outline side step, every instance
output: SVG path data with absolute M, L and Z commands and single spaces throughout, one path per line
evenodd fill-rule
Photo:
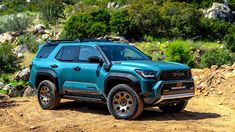
M 65 95 L 64 94 L 63 98 L 70 99 L 77 101 L 86 102 L 93 102 L 102 103 L 106 103 L 105 99 L 100 97 L 100 98 L 85 97 L 79 96 Z

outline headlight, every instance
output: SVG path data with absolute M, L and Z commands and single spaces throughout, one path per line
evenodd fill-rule
M 155 78 L 155 75 L 158 73 L 156 71 L 142 70 L 136 70 L 137 73 L 144 78 L 148 79 L 153 78 Z

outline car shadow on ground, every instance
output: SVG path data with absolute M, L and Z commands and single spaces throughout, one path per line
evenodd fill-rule
M 216 113 L 205 112 L 201 112 L 185 111 L 178 113 L 165 113 L 160 110 L 156 107 L 152 108 L 145 108 L 141 115 L 137 120 L 140 121 L 147 121 L 154 120 L 159 121 L 180 120 L 178 121 L 185 120 L 198 120 L 212 118 L 217 118 L 221 117 L 221 115 Z M 108 110 L 106 105 L 104 104 L 97 103 L 83 102 L 70 101 L 68 102 L 62 102 L 58 108 L 57 110 L 67 110 L 76 111 L 84 113 L 98 114 L 101 115 L 109 115 L 111 116 Z

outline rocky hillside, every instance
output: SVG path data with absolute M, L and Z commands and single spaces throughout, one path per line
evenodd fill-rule
M 219 98 L 221 102 L 221 104 L 229 106 L 232 108 L 235 108 L 234 104 L 235 96 L 235 63 L 231 66 L 224 65 L 219 68 L 219 67 L 215 65 L 210 68 L 200 69 L 192 69 L 193 75 L 195 80 L 196 88 L 196 95 L 199 96 L 206 96 L 204 97 L 210 96 L 214 96 Z

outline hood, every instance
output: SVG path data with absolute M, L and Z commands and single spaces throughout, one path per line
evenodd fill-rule
M 119 64 L 123 66 L 134 67 L 137 69 L 148 70 L 152 70 L 156 71 L 163 70 L 185 70 L 190 69 L 189 67 L 183 64 L 174 62 L 157 61 L 145 60 L 129 60 L 125 61 L 113 61 L 113 64 Z

